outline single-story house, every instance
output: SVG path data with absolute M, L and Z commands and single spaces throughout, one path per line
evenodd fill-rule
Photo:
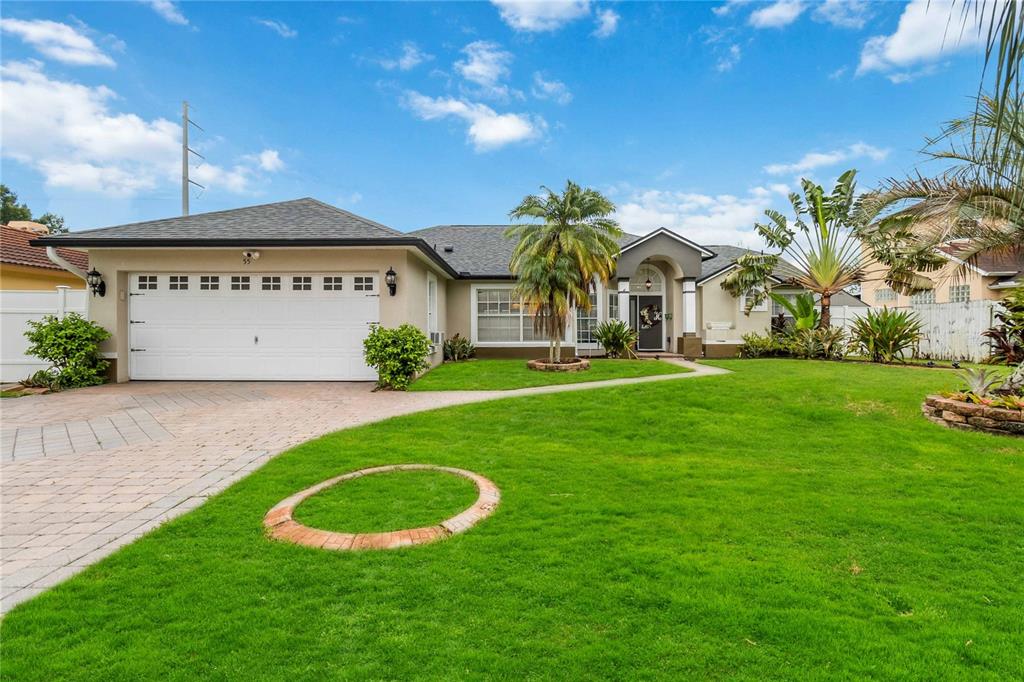
M 430 361 L 442 362 L 441 341 L 457 333 L 473 340 L 481 357 L 525 357 L 543 355 L 547 342 L 534 333 L 531 316 L 513 293 L 514 281 L 507 267 L 514 243 L 505 237 L 506 225 L 445 225 L 405 233 L 310 198 L 42 237 L 33 245 L 85 249 L 91 266 L 102 277 L 105 293 L 90 300 L 89 316 L 113 334 L 104 348 L 119 382 L 131 379 L 370 380 L 376 375 L 363 361 L 362 342 L 370 325 L 413 324 L 428 333 L 437 346 Z M 745 316 L 744 301 L 728 295 L 719 285 L 744 249 L 698 244 L 664 227 L 642 236 L 624 235 L 614 281 L 596 286 L 592 311 L 578 311 L 564 341 L 567 352 L 601 354 L 592 332 L 601 320 L 622 319 L 639 331 L 639 350 L 719 357 L 735 354 L 743 333 L 769 329 L 771 312 L 767 302 Z M 776 280 L 782 285 L 786 272 L 778 272 Z

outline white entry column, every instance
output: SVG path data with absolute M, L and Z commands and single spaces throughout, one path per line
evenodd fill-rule
M 695 335 L 697 331 L 696 300 L 696 278 L 686 277 L 682 281 L 683 335 Z
M 618 280 L 618 305 L 619 319 L 628 325 L 630 321 L 629 301 L 630 289 L 630 282 L 628 278 Z

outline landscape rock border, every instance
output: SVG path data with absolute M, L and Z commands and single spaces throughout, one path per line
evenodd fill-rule
M 589 360 L 584 358 L 576 358 L 571 362 L 552 363 L 544 359 L 538 359 L 527 361 L 528 368 L 532 370 L 550 372 L 577 372 L 586 370 L 590 368 L 591 364 Z
M 332 550 L 390 549 L 433 542 L 467 530 L 492 514 L 500 501 L 500 490 L 488 479 L 468 470 L 424 464 L 402 464 L 365 468 L 329 479 L 286 498 L 269 510 L 264 518 L 263 523 L 271 538 L 304 546 Z M 308 498 L 332 486 L 367 475 L 413 470 L 441 471 L 466 478 L 476 483 L 479 494 L 474 504 L 458 514 L 434 526 L 378 533 L 341 533 L 308 527 L 294 520 L 294 509 Z
M 980 431 L 1002 435 L 1024 437 L 1024 410 L 999 408 L 956 400 L 933 395 L 927 397 L 922 406 L 922 412 L 926 418 L 938 424 L 952 428 Z

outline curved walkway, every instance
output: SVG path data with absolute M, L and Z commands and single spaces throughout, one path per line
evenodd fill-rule
M 666 359 L 694 370 L 688 373 L 497 391 L 413 392 L 374 392 L 369 383 L 269 382 L 136 382 L 107 385 L 61 393 L 4 400 L 0 463 L 0 591 L 0 611 L 5 612 L 16 604 L 69 577 L 159 525 L 194 508 L 284 450 L 326 433 L 401 415 L 460 404 L 531 395 L 595 389 L 659 381 L 687 380 L 728 372 L 721 369 L 674 359 Z

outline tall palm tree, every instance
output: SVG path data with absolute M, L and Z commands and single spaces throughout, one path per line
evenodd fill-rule
M 934 282 L 918 273 L 935 269 L 935 246 L 958 238 L 958 258 L 964 262 L 961 272 L 983 253 L 1021 251 L 1024 247 L 1024 115 L 1020 101 L 1001 104 L 993 97 L 981 96 L 972 115 L 946 123 L 939 137 L 929 140 L 925 153 L 932 159 L 949 165 L 944 172 L 933 178 L 919 176 L 902 180 L 890 179 L 879 190 L 865 195 L 859 200 L 855 218 L 860 235 L 879 261 L 888 268 L 885 280 L 895 289 L 904 293 L 930 288 Z
M 826 194 L 821 186 L 805 179 L 801 181 L 804 197 L 792 192 L 789 196 L 796 218 L 792 225 L 782 213 L 769 209 L 764 212 L 771 222 L 754 224 L 758 233 L 775 253 L 748 253 L 737 259 L 737 267 L 723 281 L 721 287 L 734 296 L 747 295 L 747 313 L 767 297 L 770 290 L 769 280 L 783 256 L 796 268 L 789 280 L 819 295 L 821 310 L 820 327 L 830 327 L 830 297 L 861 279 L 864 264 L 858 240 L 852 228 L 851 217 L 855 193 L 855 170 L 849 170 L 838 179 L 831 194 Z
M 615 263 L 620 251 L 618 239 L 623 234 L 617 222 L 610 217 L 615 211 L 614 203 L 595 190 L 582 187 L 568 180 L 561 195 L 542 185 L 543 194 L 526 196 L 509 214 L 513 220 L 541 221 L 511 226 L 506 234 L 517 241 L 510 262 L 510 270 L 518 279 L 517 292 L 535 313 L 535 329 L 544 331 L 550 340 L 549 357 L 553 362 L 561 360 L 561 341 L 565 333 L 568 317 L 573 307 L 587 311 L 591 309 L 590 292 L 592 283 L 597 280 L 607 283 L 615 271 Z

